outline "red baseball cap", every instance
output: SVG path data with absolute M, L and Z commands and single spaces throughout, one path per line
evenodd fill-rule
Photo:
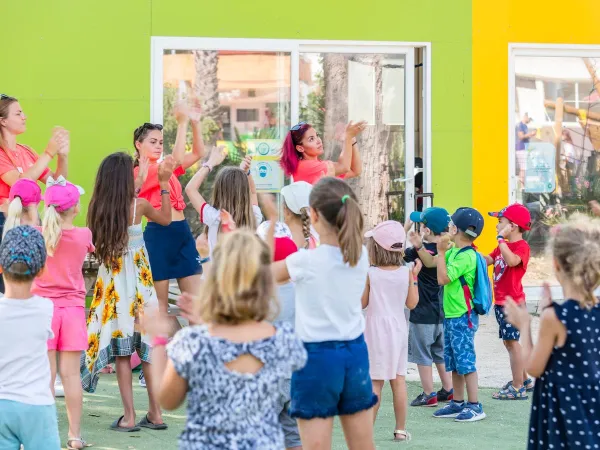
M 489 215 L 493 217 L 501 218 L 503 217 L 522 228 L 525 230 L 531 230 L 531 216 L 529 210 L 525 206 L 521 204 L 517 203 L 510 205 L 498 212 L 490 212 Z
M 21 198 L 22 206 L 26 207 L 32 204 L 39 204 L 43 198 L 41 194 L 41 190 L 37 183 L 30 179 L 22 178 L 18 180 L 11 186 L 9 196 L 9 201 L 12 201 L 16 197 Z
M 285 260 L 288 256 L 298 251 L 298 249 L 294 241 L 288 237 L 278 237 L 274 239 L 275 243 L 274 247 L 274 262 Z

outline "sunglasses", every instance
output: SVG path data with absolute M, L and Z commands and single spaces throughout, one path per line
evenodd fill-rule
M 301 122 L 300 122 L 291 128 L 290 131 L 296 131 L 300 130 L 303 126 L 307 125 L 307 123 L 303 121 Z
M 5 94 L 0 94 L 0 100 L 16 100 L 15 98 Z

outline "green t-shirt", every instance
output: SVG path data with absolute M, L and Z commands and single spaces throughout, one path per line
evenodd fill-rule
M 456 318 L 461 316 L 468 312 L 466 301 L 463 289 L 459 279 L 460 276 L 464 276 L 465 280 L 473 294 L 476 271 L 476 251 L 466 250 L 459 254 L 460 249 L 456 248 L 452 248 L 446 252 L 447 273 L 450 283 L 444 286 L 443 305 L 444 313 L 446 318 Z M 471 301 L 471 307 L 473 306 Z

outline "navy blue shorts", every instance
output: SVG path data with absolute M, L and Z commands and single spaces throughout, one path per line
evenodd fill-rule
M 363 335 L 351 341 L 333 341 L 304 344 L 308 354 L 308 359 L 304 368 L 292 374 L 290 415 L 295 418 L 306 419 L 332 417 L 338 415 L 348 415 L 372 408 L 377 402 L 377 397 L 373 392 L 372 383 L 369 373 L 368 351 Z
M 506 317 L 504 311 L 504 306 L 494 305 L 494 310 L 496 319 L 499 326 L 499 338 L 506 341 L 510 340 L 514 340 L 518 341 L 520 338 L 520 333 L 517 328 L 516 328 L 506 321 Z
M 144 232 L 144 239 L 148 251 L 152 273 L 154 281 L 158 281 L 183 278 L 202 273 L 202 267 L 200 263 L 200 257 L 196 248 L 194 237 L 186 220 L 174 221 L 168 226 L 163 226 L 153 222 L 148 223 Z
M 456 372 L 460 375 L 465 375 L 476 371 L 476 357 L 474 339 L 479 323 L 479 316 L 473 311 L 471 315 L 472 329 L 468 325 L 468 315 L 466 312 L 463 316 L 456 318 L 448 318 L 444 319 L 444 359 L 447 372 Z

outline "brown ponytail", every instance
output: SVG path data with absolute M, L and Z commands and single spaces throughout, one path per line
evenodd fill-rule
M 343 257 L 344 262 L 353 267 L 357 265 L 363 251 L 363 229 L 364 219 L 355 194 L 351 188 L 343 181 L 336 178 L 327 177 L 322 179 L 313 187 L 310 197 L 310 205 L 315 210 L 336 230 L 339 244 Z
M 303 235 L 305 240 L 305 244 L 304 249 L 308 249 L 310 245 L 311 229 L 311 221 L 308 208 L 301 208 L 300 213 L 300 218 L 302 223 L 302 227 Z

